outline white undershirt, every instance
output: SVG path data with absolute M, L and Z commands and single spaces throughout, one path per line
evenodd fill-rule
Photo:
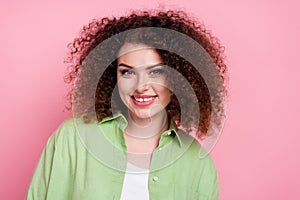
M 123 184 L 121 196 L 120 200 L 149 200 L 148 180 L 149 174 L 149 170 L 147 169 L 141 168 L 129 162 L 127 162 L 127 166 Z

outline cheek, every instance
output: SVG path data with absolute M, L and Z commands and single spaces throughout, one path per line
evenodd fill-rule
M 119 93 L 122 97 L 122 95 L 131 94 L 132 92 L 132 88 L 133 88 L 131 83 L 132 82 L 125 79 L 119 79 L 117 85 L 118 83 L 118 87 Z
M 172 93 L 170 89 L 169 88 L 160 86 L 160 87 L 155 90 L 159 93 L 159 95 L 164 102 L 165 103 L 169 103 L 171 100 Z
M 172 93 L 168 88 L 166 91 L 166 97 L 167 103 L 170 103 L 172 97 Z
M 127 90 L 126 85 L 122 84 L 122 81 L 118 81 L 117 86 L 118 84 L 118 89 L 119 97 L 126 106 L 128 103 L 128 97 L 126 96 L 129 96 L 125 94 L 127 94 Z
M 167 94 L 171 94 L 173 92 L 171 92 L 173 89 L 173 85 L 170 80 L 166 77 L 164 77 L 159 83 L 159 84 L 161 88 L 160 90 Z
M 117 83 L 118 87 L 118 90 L 120 95 L 122 95 L 127 92 L 125 91 L 127 90 L 125 84 L 122 84 L 122 81 L 118 81 L 118 85 Z

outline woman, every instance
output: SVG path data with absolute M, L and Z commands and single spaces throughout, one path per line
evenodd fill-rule
M 38 164 L 28 192 L 27 199 L 154 199 L 218 199 L 218 184 L 216 171 L 209 156 L 203 156 L 206 152 L 197 141 L 218 135 L 225 116 L 224 99 L 226 92 L 225 84 L 227 69 L 222 56 L 223 49 L 217 39 L 183 12 L 173 11 L 162 12 L 154 11 L 147 12 L 136 12 L 124 17 L 118 18 L 95 20 L 83 28 L 80 37 L 75 39 L 69 46 L 70 54 L 66 62 L 70 66 L 65 80 L 72 85 L 69 98 L 74 117 L 64 122 L 50 138 Z

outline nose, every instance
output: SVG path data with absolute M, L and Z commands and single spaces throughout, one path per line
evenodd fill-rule
M 137 79 L 136 92 L 141 93 L 145 92 L 145 91 L 149 90 L 150 86 L 151 88 L 151 83 L 149 81 L 147 76 L 145 75 L 138 75 Z

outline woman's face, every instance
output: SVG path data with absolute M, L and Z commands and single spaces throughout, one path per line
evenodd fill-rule
M 166 69 L 160 56 L 155 49 L 146 46 L 142 44 L 125 43 L 120 50 L 118 60 L 117 76 L 118 84 L 118 91 L 123 102 L 127 107 L 132 117 L 141 119 L 150 118 L 164 111 L 165 107 L 170 103 L 172 93 L 168 87 L 166 76 Z

